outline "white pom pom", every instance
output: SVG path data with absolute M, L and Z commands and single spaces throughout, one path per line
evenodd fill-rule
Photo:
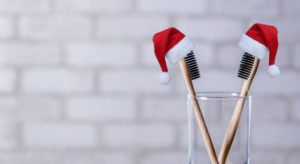
M 169 83 L 170 81 L 170 74 L 167 72 L 163 72 L 161 73 L 160 74 L 158 80 L 159 83 L 165 85 Z
M 268 67 L 268 71 L 269 75 L 273 76 L 271 77 L 276 77 L 280 75 L 280 70 L 278 66 L 276 65 L 272 65 Z

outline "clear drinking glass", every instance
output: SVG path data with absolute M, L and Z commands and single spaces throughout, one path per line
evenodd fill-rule
M 251 131 L 251 96 L 244 97 L 240 97 L 239 93 L 219 92 L 199 92 L 196 97 L 190 97 L 188 94 L 188 115 L 189 135 L 188 139 L 189 159 L 189 164 L 207 164 L 211 163 L 207 152 L 195 117 L 194 110 L 191 104 L 191 99 L 195 98 L 197 99 L 201 109 L 213 143 L 218 157 L 218 154 L 220 149 L 228 126 L 234 110 L 236 104 L 239 99 L 244 99 L 245 103 L 242 114 L 239 124 L 238 129 L 233 142 L 229 155 L 227 159 L 226 164 L 250 164 L 250 153 Z

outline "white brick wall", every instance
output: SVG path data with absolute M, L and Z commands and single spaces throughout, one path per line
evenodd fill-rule
M 22 140 L 25 146 L 29 148 L 92 148 L 97 146 L 97 132 L 95 128 L 91 125 L 85 124 L 81 124 L 75 125 L 77 124 L 61 123 L 50 123 L 34 122 L 24 124 L 23 130 L 24 134 Z
M 279 12 L 278 11 L 279 6 L 281 1 L 277 0 L 263 0 L 265 1 L 257 0 L 247 0 L 242 2 L 241 4 L 239 0 L 230 0 L 228 1 L 216 0 L 214 1 L 213 2 L 213 11 L 219 14 L 226 14 L 230 15 L 237 16 L 249 17 L 249 15 L 254 16 L 260 15 L 269 16 L 277 16 Z
M 0 38 L 3 39 L 8 39 L 12 38 L 15 34 L 15 29 L 14 31 L 15 26 L 15 22 L 13 21 L 12 17 L 8 17 L 2 16 L 0 18 L 0 25 L 2 28 L 2 30 L 0 32 Z
M 256 93 L 263 94 L 278 95 L 282 95 L 291 96 L 296 95 L 300 92 L 300 88 L 296 86 L 300 83 L 300 77 L 298 72 L 281 69 L 281 76 L 275 79 L 267 75 L 267 68 L 265 68 L 261 70 L 260 71 L 256 76 L 253 87 L 253 91 Z
M 300 14 L 299 13 L 299 9 L 300 5 L 299 1 L 295 0 L 287 0 L 284 7 L 284 13 L 291 16 L 296 15 Z
M 171 152 L 173 153 L 165 152 L 158 152 L 156 153 L 148 154 L 144 157 L 142 158 L 140 163 L 143 164 L 154 164 L 152 163 L 161 164 L 167 163 L 178 164 L 187 163 L 187 156 L 186 152 Z
M 281 77 L 274 79 L 267 76 L 268 57 L 261 61 L 259 70 L 250 92 L 253 96 L 253 128 L 252 163 L 259 164 L 294 164 L 299 162 L 300 87 L 300 31 L 300 0 L 211 0 L 98 0 L 0 0 L 0 164 L 114 164 L 187 163 L 187 126 L 186 89 L 178 65 L 167 64 L 172 78 L 170 85 L 162 86 L 157 84 L 157 79 L 161 71 L 154 55 L 152 39 L 153 34 L 170 26 L 175 26 L 191 37 L 196 45 L 194 49 L 202 77 L 194 82 L 197 91 L 239 91 L 243 81 L 236 76 L 242 53 L 237 44 L 242 34 L 256 21 L 278 26 L 280 43 L 276 62 L 281 69 Z M 206 111 L 205 116 L 213 120 L 219 119 L 221 115 L 212 111 Z M 224 129 L 216 129 L 212 131 L 220 138 Z M 197 158 L 206 159 L 205 152 L 198 152 Z
M 116 125 L 109 125 L 103 128 L 103 133 L 101 142 L 106 146 L 113 148 L 126 148 L 130 149 L 143 148 L 169 148 L 174 144 L 176 136 L 175 135 L 175 130 L 172 126 L 168 125 L 160 124 L 136 124 L 138 125 L 133 124 L 131 125 L 120 124 Z
M 45 98 L 36 96 L 28 97 L 23 96 L 25 97 L 19 96 L 21 97 L 1 97 L 0 100 L 0 107 L 1 107 L 0 111 L 1 115 L 0 118 L 19 121 L 20 120 L 24 121 L 33 120 L 57 120 L 61 117 L 61 113 L 63 113 L 62 109 L 62 105 L 58 99 L 52 98 Z
M 16 148 L 18 144 L 17 137 L 15 134 L 16 134 L 18 130 L 17 125 L 14 121 L 6 120 L 5 119 L 1 119 L 0 123 L 0 150 L 12 150 Z
M 37 16 L 25 16 L 21 18 L 19 24 L 20 24 L 19 29 L 20 36 L 25 39 L 72 39 L 85 39 L 91 36 L 92 23 L 89 17 L 78 15 L 41 15 Z
M 148 70 L 135 70 L 131 69 L 133 70 L 125 70 L 119 71 L 121 70 L 115 71 L 116 70 L 111 71 L 107 71 L 100 73 L 99 78 L 99 88 L 100 92 L 114 92 L 119 93 L 117 92 L 128 93 L 135 93 L 139 92 L 154 93 L 152 92 L 162 93 L 166 92 L 170 90 L 170 86 L 163 86 L 158 84 L 157 81 L 160 71 L 155 72 Z
M 174 3 L 174 1 L 170 0 L 168 0 L 163 3 L 162 4 L 160 0 L 141 0 L 136 2 L 138 2 L 138 7 L 139 11 L 144 12 L 158 12 L 162 13 L 183 14 L 202 14 L 206 12 L 207 10 L 206 5 L 207 7 L 208 1 L 209 0 L 179 0 Z
M 287 103 L 283 101 L 279 99 L 281 98 L 268 98 L 264 96 L 260 97 L 257 96 L 256 98 L 254 95 L 253 100 L 253 120 L 254 120 L 260 123 L 273 122 L 283 122 L 287 120 L 288 120 L 288 115 L 289 111 L 288 107 L 288 103 Z
M 258 123 L 254 126 L 253 137 L 253 147 L 256 148 L 260 148 L 267 147 L 271 149 L 283 149 L 294 148 L 298 148 L 300 144 L 299 142 L 296 142 L 300 136 L 300 131 L 299 126 L 298 126 L 294 124 L 281 123 L 281 124 L 277 123 L 267 124 L 258 124 Z
M 60 11 L 64 11 L 83 12 L 88 12 L 99 13 L 106 12 L 110 13 L 121 12 L 130 11 L 131 7 L 131 0 L 121 0 L 123 1 L 117 0 L 87 0 L 83 1 L 79 0 L 54 0 L 55 8 L 56 9 Z
M 47 152 L 43 152 L 29 151 L 23 152 L 17 151 L 19 152 L 9 153 L 2 153 L 1 157 L 0 158 L 0 162 L 4 164 L 27 164 L 38 163 L 51 164 L 58 163 L 59 161 L 57 155 L 58 154 Z
M 59 47 L 57 44 L 49 43 L 41 43 L 37 42 L 29 43 L 23 42 L 19 42 L 17 43 L 12 43 L 4 44 L 0 45 L 0 56 L 1 62 L 0 60 L 1 65 L 23 66 L 32 65 L 50 65 L 57 64 L 60 62 L 61 58 Z
M 13 92 L 16 88 L 16 81 L 17 83 L 16 75 L 15 71 L 10 69 L 4 69 L 0 70 L 0 91 L 3 93 L 9 93 Z
M 142 102 L 142 107 L 141 112 L 140 112 L 143 119 L 150 120 L 169 120 L 182 121 L 186 121 L 187 119 L 187 108 L 186 110 L 187 105 L 185 95 L 181 97 L 163 98 L 163 97 L 159 99 L 155 98 L 145 98 Z M 172 115 L 169 114 L 172 113 Z
M 34 13 L 37 12 L 48 12 L 50 9 L 50 0 L 1 0 L 0 3 L 0 12 L 11 13 L 30 12 Z
M 102 164 L 121 163 L 126 164 L 130 164 L 134 163 L 134 160 L 130 154 L 131 153 L 123 152 L 112 153 L 104 152 L 96 152 L 92 153 L 86 152 L 88 153 L 83 152 L 79 152 L 77 153 L 68 153 L 63 156 L 63 164 L 87 164 L 85 163 L 93 164 L 97 164 L 101 163 Z
M 152 17 L 134 16 L 111 16 L 113 17 L 108 17 L 100 18 L 97 22 L 97 31 L 99 38 L 106 39 L 128 39 L 130 40 L 147 39 L 151 38 L 154 33 L 158 31 L 168 27 L 168 21 L 166 18 L 162 17 L 156 17 L 150 16 Z
M 286 158 L 282 152 L 283 151 L 275 151 L 270 150 L 266 151 L 256 151 L 250 156 L 252 156 L 251 163 L 260 164 L 266 164 L 264 163 L 273 164 L 278 164 L 287 163 L 287 162 Z M 290 162 L 290 164 L 293 164 L 293 162 Z
M 292 109 L 293 109 L 292 113 L 292 117 L 297 120 L 300 120 L 300 101 L 298 100 L 296 101 L 294 101 L 292 105 Z
M 64 69 L 55 69 L 57 68 L 51 69 L 44 69 L 29 69 L 25 71 L 21 80 L 22 81 L 21 86 L 22 91 L 27 93 L 46 93 L 44 94 L 51 93 L 59 94 L 70 93 L 74 93 L 87 92 L 93 90 L 93 76 L 92 72 L 83 70 L 77 70 L 79 71 Z
M 70 119 L 79 120 L 83 120 L 90 121 L 88 120 L 101 121 L 115 121 L 130 120 L 135 118 L 136 113 L 135 100 L 132 98 L 128 98 L 113 96 L 109 97 L 89 97 L 73 98 L 69 99 L 66 103 L 66 117 Z
M 243 24 L 239 21 L 237 19 L 223 18 L 214 18 L 210 19 L 206 18 L 201 19 L 197 18 L 198 19 L 192 18 L 181 18 L 176 21 L 175 25 L 179 27 L 187 34 L 189 34 L 192 38 L 210 41 L 212 42 L 229 41 L 234 41 L 239 39 L 243 31 L 242 30 Z
M 294 67 L 299 69 L 300 67 L 298 63 L 300 62 L 300 56 L 299 58 L 300 50 L 300 45 L 298 46 L 297 47 L 293 49 L 293 53 L 292 60 L 293 58 L 292 62 Z
M 135 59 L 137 55 L 136 52 L 135 46 L 133 44 L 123 43 L 122 42 L 118 43 L 103 43 L 99 42 L 101 43 L 77 43 L 68 45 L 66 50 L 67 56 L 67 61 L 70 65 L 79 66 L 83 66 L 87 67 L 92 66 L 96 67 L 107 66 L 114 66 L 116 67 L 133 65 L 135 63 Z M 121 59 L 123 60 L 118 60 Z

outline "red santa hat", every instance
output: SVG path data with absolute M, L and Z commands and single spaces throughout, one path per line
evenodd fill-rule
M 160 75 L 158 80 L 160 84 L 168 84 L 170 80 L 170 75 L 169 75 L 166 63 L 166 62 L 165 58 L 166 56 L 170 63 L 175 64 L 181 60 L 183 58 L 187 56 L 187 54 L 191 52 L 194 47 L 194 45 L 192 41 L 186 36 L 174 27 L 172 27 L 157 33 L 153 36 L 154 49 L 156 57 L 160 65 L 162 72 Z
M 243 35 L 239 43 L 239 46 L 246 52 L 260 59 L 263 59 L 266 54 L 269 53 L 269 62 L 268 73 L 273 77 L 279 76 L 280 72 L 280 71 L 277 65 L 275 65 L 275 60 L 278 47 L 278 32 L 276 28 L 276 27 L 268 25 L 256 23 L 244 34 Z

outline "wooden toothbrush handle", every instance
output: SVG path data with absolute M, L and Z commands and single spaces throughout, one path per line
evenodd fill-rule
M 244 98 L 240 98 L 237 103 L 235 107 L 234 112 L 231 119 L 224 139 L 223 142 L 218 158 L 218 160 L 220 164 L 225 164 L 227 158 L 232 144 L 237 130 L 242 113 L 245 101 L 245 99 Z M 243 88 L 241 94 L 243 91 L 243 96 L 242 94 L 239 96 L 243 97 L 248 95 L 246 95 L 244 93 L 247 88 L 246 84 L 244 82 Z
M 231 119 L 224 138 L 220 152 L 218 158 L 219 163 L 221 164 L 225 164 L 227 158 L 234 139 L 236 133 L 238 128 L 239 123 L 242 113 L 245 101 L 246 100 L 242 97 L 246 97 L 247 96 L 254 77 L 256 73 L 259 64 L 259 60 L 256 56 L 252 67 L 251 72 L 247 80 L 244 81 L 242 89 L 240 94 L 240 98 L 237 103 L 235 108 Z
M 183 59 L 179 61 L 179 65 L 185 81 L 189 95 L 191 96 L 191 101 L 194 111 L 203 139 L 212 164 L 218 164 L 218 160 L 212 141 L 208 130 L 204 119 L 202 113 L 197 99 L 196 98 L 196 92 L 195 92 L 188 68 L 185 59 Z

